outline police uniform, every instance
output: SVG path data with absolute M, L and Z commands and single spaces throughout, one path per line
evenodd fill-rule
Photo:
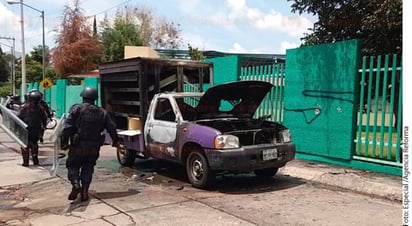
M 81 194 L 81 200 L 85 201 L 89 199 L 88 194 L 88 190 L 93 177 L 94 167 L 99 156 L 99 151 L 104 142 L 104 137 L 103 132 L 105 128 L 113 140 L 114 147 L 118 142 L 118 138 L 116 130 L 116 126 L 106 111 L 102 108 L 93 104 L 97 98 L 97 90 L 91 87 L 86 87 L 81 94 L 84 103 L 73 105 L 70 110 L 68 116 L 64 124 L 62 135 L 63 147 L 65 143 L 70 143 L 69 147 L 68 157 L 66 162 L 66 166 L 68 170 L 68 178 L 73 186 L 68 198 L 70 200 L 75 200 L 80 192 Z
M 53 116 L 48 105 L 44 100 L 44 94 L 39 91 L 35 89 L 32 89 L 29 93 L 33 92 L 37 92 L 41 97 L 41 98 L 39 102 L 39 106 L 40 106 L 44 114 L 46 114 L 46 121 L 47 119 L 47 118 L 51 120 Z M 45 130 L 45 127 L 47 123 L 47 120 L 45 125 L 41 128 L 39 136 L 39 140 L 42 144 L 43 142 L 43 138 Z
M 23 166 L 29 166 L 29 156 L 31 150 L 32 160 L 34 165 L 38 165 L 39 162 L 38 157 L 38 152 L 39 146 L 38 148 L 39 134 L 41 129 L 46 123 L 46 117 L 42 109 L 39 105 L 39 100 L 40 102 L 41 97 L 38 93 L 34 92 L 27 93 L 27 101 L 20 110 L 18 117 L 27 124 L 28 136 L 28 144 L 26 148 L 21 148 L 23 160 Z
M 48 119 L 52 120 L 53 115 L 52 114 L 48 105 L 44 100 L 41 100 L 39 104 Z M 43 126 L 40 132 L 40 137 L 39 139 L 42 144 L 43 142 L 43 138 L 45 130 L 46 129 L 44 125 L 44 128 Z

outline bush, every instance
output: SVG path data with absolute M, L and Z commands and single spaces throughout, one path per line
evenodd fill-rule
M 0 86 L 0 97 L 6 97 L 10 92 L 11 94 L 12 88 L 10 83 L 9 83 L 1 83 Z

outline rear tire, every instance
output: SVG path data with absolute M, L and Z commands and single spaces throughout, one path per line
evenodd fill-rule
M 47 122 L 46 127 L 46 129 L 54 129 L 55 128 L 57 124 L 57 120 L 53 118 L 52 120 L 51 118 L 51 120 Z
M 127 166 L 129 167 L 133 165 L 135 161 L 136 155 L 136 151 L 129 149 L 126 147 L 124 145 L 121 141 L 119 144 L 119 146 L 117 149 L 117 156 L 119 163 L 123 166 Z
M 272 177 L 277 173 L 278 169 L 279 168 L 273 167 L 269 168 L 266 168 L 262 169 L 254 170 L 254 173 L 257 175 L 255 176 L 266 178 L 270 178 Z
M 208 162 L 204 154 L 199 150 L 193 150 L 189 155 L 186 161 L 186 170 L 187 176 L 189 180 L 192 185 L 193 186 L 197 188 L 205 188 L 209 186 L 214 180 L 215 178 L 214 172 L 210 169 Z

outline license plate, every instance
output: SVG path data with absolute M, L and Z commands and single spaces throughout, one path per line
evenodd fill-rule
M 263 150 L 263 159 L 264 161 L 269 160 L 276 159 L 278 158 L 278 154 L 277 149 L 269 149 L 267 150 Z

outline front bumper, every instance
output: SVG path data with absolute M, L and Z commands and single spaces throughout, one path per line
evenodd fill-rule
M 227 149 L 223 150 L 211 149 L 206 149 L 205 151 L 209 164 L 210 168 L 213 170 L 225 171 L 242 172 L 249 172 L 253 170 L 274 167 L 279 168 L 285 165 L 289 161 L 294 160 L 295 152 L 295 146 L 292 142 L 280 145 L 274 145 L 270 144 L 266 145 L 260 145 L 246 146 L 236 149 Z M 278 155 L 277 159 L 263 161 L 263 150 L 277 149 Z

